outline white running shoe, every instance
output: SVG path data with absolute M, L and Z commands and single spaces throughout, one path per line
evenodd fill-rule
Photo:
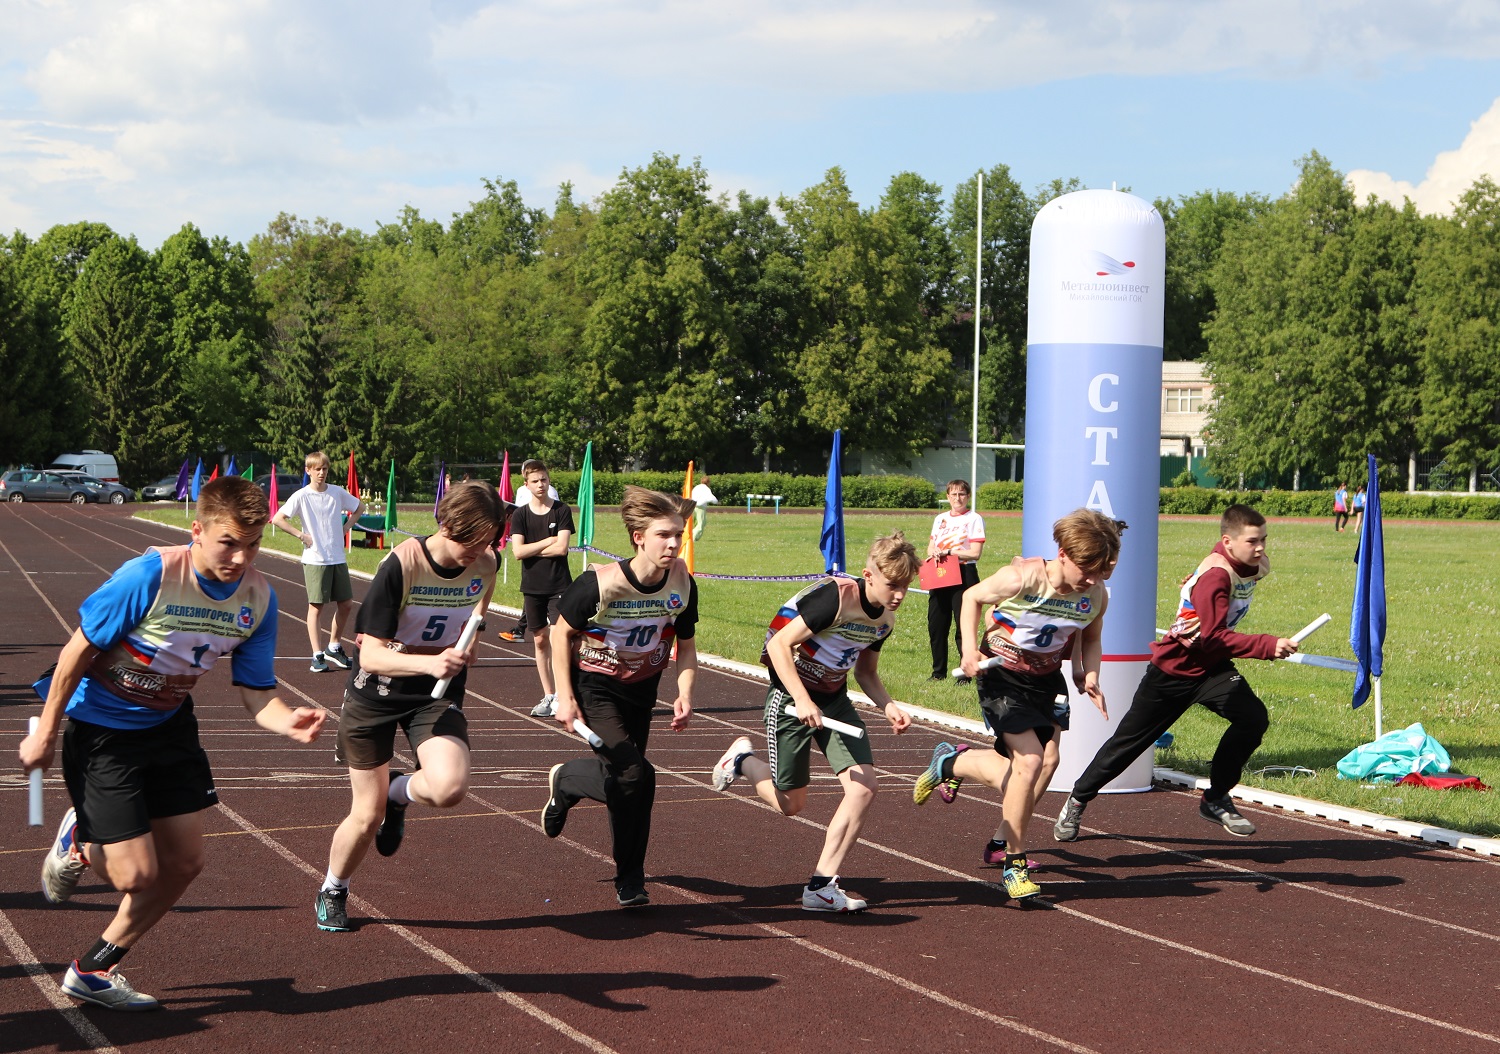
M 751 740 L 746 736 L 741 736 L 734 741 L 717 762 L 712 772 L 712 786 L 716 791 L 725 792 L 737 779 L 736 764 L 740 757 L 754 752 Z
M 802 895 L 802 906 L 804 910 L 837 913 L 853 913 L 865 910 L 869 905 L 866 901 L 841 889 L 838 876 L 834 876 L 828 885 L 817 891 L 805 886 Z
M 56 834 L 53 845 L 45 859 L 41 877 L 43 893 L 49 903 L 57 904 L 65 902 L 72 896 L 82 875 L 89 866 L 75 842 L 77 830 L 76 811 L 70 807 L 64 814 Z
M 67 971 L 61 986 L 63 992 L 74 998 L 113 1010 L 126 1011 L 144 1011 L 160 1009 L 160 1004 L 155 998 L 135 990 L 117 967 L 102 973 L 83 972 L 78 969 L 78 964 L 75 960 Z
M 555 694 L 548 694 L 543 697 L 538 704 L 531 709 L 530 715 L 536 717 L 551 717 L 555 715 L 556 703 L 556 698 Z

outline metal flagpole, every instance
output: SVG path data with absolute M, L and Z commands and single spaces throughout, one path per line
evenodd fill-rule
M 974 302 L 974 329 L 973 386 L 970 485 L 976 494 L 979 486 L 977 471 L 978 433 L 979 428 L 980 322 L 982 295 L 982 262 L 983 240 L 982 218 L 983 214 L 983 171 L 979 170 L 977 183 L 976 256 L 976 276 Z

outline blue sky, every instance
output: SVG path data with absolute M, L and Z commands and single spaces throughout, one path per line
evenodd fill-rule
M 1291 184 L 1297 156 L 1316 148 L 1350 176 L 1356 188 L 1441 211 L 1479 174 L 1500 172 L 1500 5 L 1472 0 L 1144 0 L 1023 2 L 1019 0 L 723 0 L 710 4 L 665 0 L 350 0 L 0 0 L 0 228 L 39 234 L 54 223 L 99 219 L 153 247 L 187 220 L 210 233 L 248 240 L 281 210 L 369 229 L 408 203 L 442 220 L 481 194 L 481 177 L 515 178 L 531 204 L 549 206 L 562 179 L 590 198 L 657 150 L 702 159 L 717 191 L 793 195 L 839 164 L 860 201 L 873 205 L 892 174 L 911 169 L 949 189 L 979 168 L 1005 162 L 1026 186 L 1074 175 L 1090 186 L 1127 185 L 1148 198 L 1212 188 L 1280 194 Z

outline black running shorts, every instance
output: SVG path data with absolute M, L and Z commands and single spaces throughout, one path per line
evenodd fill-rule
M 122 730 L 70 719 L 63 734 L 63 775 L 79 821 L 80 843 L 115 844 L 150 833 L 152 820 L 194 813 L 215 805 L 218 801 L 208 760 L 200 742 L 192 701 L 189 697 L 169 719 L 153 728 Z
M 468 744 L 467 720 L 459 706 L 446 699 L 432 700 L 413 708 L 389 710 L 346 691 L 340 715 L 335 760 L 353 769 L 368 770 L 388 764 L 394 755 L 395 734 L 398 728 L 404 731 L 413 751 L 431 737 L 452 736 Z

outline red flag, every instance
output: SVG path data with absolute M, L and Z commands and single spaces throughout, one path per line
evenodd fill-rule
M 503 452 L 503 462 L 500 477 L 499 496 L 505 501 L 511 504 L 515 504 L 515 492 L 510 477 L 510 467 L 508 449 Z M 505 549 L 512 531 L 510 522 L 508 519 L 502 533 L 498 548 Z
M 208 479 L 208 480 L 204 482 L 212 482 L 217 478 L 219 473 L 219 469 L 216 464 Z
M 351 495 L 357 498 L 360 497 L 360 492 L 358 482 L 353 451 L 350 452 L 348 466 L 346 488 Z
M 269 491 L 268 495 L 270 516 L 274 518 L 279 510 L 279 506 L 277 480 L 277 469 L 274 462 L 271 467 L 270 474 Z

